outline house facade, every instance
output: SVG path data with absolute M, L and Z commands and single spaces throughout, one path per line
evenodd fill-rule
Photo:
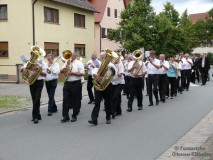
M 58 56 L 65 50 L 69 49 L 78 53 L 83 57 L 83 61 L 86 62 L 90 58 L 92 53 L 94 53 L 94 16 L 95 8 L 86 0 L 81 1 L 71 0 L 19 0 L 18 3 L 13 0 L 1 0 L 0 3 L 0 69 L 0 75 L 17 75 L 17 68 L 8 66 L 13 66 L 24 63 L 20 60 L 20 55 L 25 54 L 28 60 L 30 57 L 30 48 L 34 45 L 45 49 L 46 53 L 52 53 Z
M 117 43 L 108 39 L 107 38 L 108 31 L 111 29 L 116 29 L 120 20 L 120 14 L 122 10 L 124 10 L 127 5 L 128 2 L 125 0 L 89 0 L 94 7 L 95 7 L 97 12 L 95 14 L 95 53 L 100 54 L 100 52 L 106 49 L 107 48 L 113 50 L 117 50 L 121 48 L 121 46 Z

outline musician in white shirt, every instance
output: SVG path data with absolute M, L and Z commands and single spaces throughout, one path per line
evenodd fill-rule
M 45 82 L 46 88 L 48 95 L 49 99 L 48 104 L 48 116 L 52 116 L 52 112 L 53 113 L 57 112 L 57 107 L 56 105 L 54 95 L 55 97 L 55 91 L 57 87 L 57 83 L 58 75 L 60 72 L 59 64 L 58 63 L 54 63 L 54 56 L 53 54 L 49 54 L 48 53 L 47 58 L 48 63 L 46 64 L 46 68 L 50 69 L 51 73 L 46 75 Z
M 182 73 L 181 78 L 182 90 L 186 89 L 187 92 L 189 89 L 190 82 L 191 80 L 190 81 L 191 77 L 191 68 L 193 64 L 192 60 L 189 58 L 189 54 L 185 54 L 184 56 L 185 57 L 181 59 L 182 66 L 182 70 L 181 73 L 182 71 L 181 75 Z
M 150 55 L 149 59 L 150 59 L 146 64 L 148 75 L 148 81 L 149 97 L 149 102 L 150 102 L 149 106 L 153 106 L 153 94 L 154 94 L 156 101 L 156 105 L 160 104 L 159 103 L 158 92 L 158 70 L 160 67 L 160 60 L 156 59 L 156 52 L 154 51 L 150 51 Z
M 65 82 L 64 84 L 63 91 L 63 110 L 62 112 L 63 118 L 60 122 L 64 123 L 70 120 L 69 115 L 69 109 L 72 108 L 73 110 L 73 112 L 71 122 L 73 122 L 77 121 L 77 116 L 80 111 L 80 107 L 79 104 L 81 104 L 81 86 L 82 88 L 81 79 L 83 75 L 84 77 L 84 67 L 83 63 L 76 59 L 76 53 L 72 51 L 70 71 L 68 74 L 68 77 Z M 65 71 L 66 67 L 66 63 L 65 63 L 61 70 L 62 75 Z
M 124 75 L 125 73 L 124 77 L 125 81 L 124 90 L 125 95 L 126 93 L 127 99 L 129 99 L 130 93 L 130 79 L 131 77 L 129 72 L 128 71 L 128 64 L 132 61 L 132 57 L 130 55 L 126 55 L 124 62 L 123 61 L 124 67 Z
M 46 76 L 47 75 L 46 70 L 47 69 L 45 63 L 43 61 L 39 60 L 38 59 L 38 64 L 42 67 L 42 71 L 35 82 L 31 85 L 29 86 L 32 100 L 33 107 L 32 112 L 32 121 L 33 121 L 35 125 L 36 123 L 37 125 L 38 121 L 42 119 L 41 117 L 40 110 L 40 105 L 41 93 L 43 88 L 44 82 L 44 80 Z M 21 69 L 21 73 L 25 73 L 29 70 L 25 67 L 27 67 L 27 62 Z M 35 70 L 33 71 L 37 71 L 39 69 L 36 67 L 32 69 Z M 33 54 L 32 51 L 31 54 Z
M 93 103 L 93 105 L 95 100 L 94 97 L 92 90 L 93 86 L 92 70 L 95 68 L 99 68 L 101 64 L 101 63 L 97 58 L 97 54 L 92 54 L 91 58 L 92 59 L 87 62 L 88 68 L 88 75 L 87 88 L 88 94 L 90 101 L 87 103 L 89 104 Z
M 95 89 L 95 105 L 91 114 L 91 120 L 88 121 L 88 123 L 95 125 L 99 124 L 98 123 L 98 118 L 100 109 L 100 105 L 103 98 L 104 100 L 105 109 L 106 115 L 106 124 L 110 124 L 111 122 L 111 102 L 113 91 L 112 83 L 110 83 L 106 88 L 105 90 L 101 91 Z M 98 74 L 98 72 L 99 68 L 94 68 L 92 71 L 93 80 L 94 78 L 97 82 L 101 80 L 102 77 Z M 114 64 L 110 62 L 108 65 L 108 66 L 117 76 L 116 69 L 116 68 Z M 103 62 L 106 57 L 106 53 L 105 52 L 101 54 Z
M 137 98 L 137 102 L 138 110 L 142 110 L 143 108 L 143 98 L 142 87 L 143 83 L 142 81 L 142 77 L 144 77 L 147 72 L 145 65 L 140 59 L 139 64 L 134 66 L 135 60 L 133 61 L 131 61 L 128 66 L 128 72 L 129 72 L 131 77 L 130 80 L 130 96 L 128 100 L 128 107 L 127 112 L 132 112 L 132 107 L 134 99 L 135 94 Z M 137 74 L 134 73 L 134 70 L 139 70 Z
M 167 92 L 167 88 L 168 82 L 167 73 L 169 66 L 168 60 L 167 62 L 165 59 L 165 54 L 160 54 L 160 68 L 158 70 L 158 83 L 159 91 L 160 101 L 165 102 L 165 96 Z
M 115 65 L 117 74 L 113 77 L 112 81 L 113 91 L 111 102 L 112 117 L 114 120 L 115 116 L 118 116 L 122 114 L 121 103 L 121 93 L 124 87 L 125 82 L 124 77 L 124 68 L 123 64 L 121 60 L 119 60 Z

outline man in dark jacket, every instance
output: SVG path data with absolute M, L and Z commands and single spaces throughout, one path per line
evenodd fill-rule
M 209 59 L 203 54 L 201 54 L 201 58 L 199 60 L 199 69 L 201 74 L 202 80 L 202 85 L 205 85 L 207 80 L 208 72 L 210 68 Z

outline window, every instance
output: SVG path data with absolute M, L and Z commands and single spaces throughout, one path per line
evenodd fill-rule
M 80 55 L 80 56 L 85 57 L 85 44 L 75 44 L 75 52 Z
M 45 7 L 44 8 L 44 21 L 46 22 L 57 23 L 58 25 L 59 21 L 59 10 L 51 8 Z
M 115 9 L 114 12 L 114 17 L 117 18 L 118 17 L 117 14 L 117 9 Z
M 110 17 L 111 16 L 110 13 L 110 9 L 111 8 L 107 7 L 107 16 Z
M 85 28 L 85 15 L 83 15 L 75 13 L 74 16 L 74 26 L 76 27 L 80 27 Z
M 7 16 L 7 5 L 0 5 L 0 20 L 7 20 L 8 19 Z
M 0 57 L 8 57 L 8 42 L 0 42 Z
M 107 36 L 107 29 L 106 28 L 102 28 L 102 38 L 106 38 Z
M 54 54 L 55 57 L 59 56 L 59 43 L 49 42 L 44 42 L 44 47 L 46 54 L 51 54 L 49 53 Z

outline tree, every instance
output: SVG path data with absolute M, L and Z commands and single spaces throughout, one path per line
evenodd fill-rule
M 121 20 L 117 29 L 113 29 L 109 32 L 108 37 L 111 40 L 115 40 L 115 41 L 120 43 L 126 49 L 131 52 L 139 48 L 144 47 L 147 49 L 152 49 L 154 44 L 152 35 L 153 31 L 152 25 L 154 20 L 155 14 L 152 7 L 151 6 L 151 1 L 149 0 L 135 0 L 132 4 L 128 6 L 126 10 L 122 11 L 121 16 Z

